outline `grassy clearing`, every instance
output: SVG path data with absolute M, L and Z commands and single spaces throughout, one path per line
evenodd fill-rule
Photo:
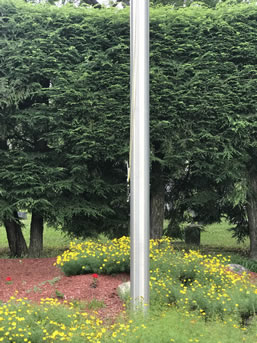
M 245 253 L 249 248 L 250 242 L 248 237 L 244 242 L 238 243 L 236 238 L 232 237 L 232 232 L 228 230 L 232 225 L 225 220 L 220 223 L 215 223 L 210 225 L 206 225 L 201 233 L 201 247 L 205 247 L 211 250 L 237 251 Z M 169 221 L 165 220 L 164 223 L 164 233 Z M 178 240 L 179 245 L 183 245 L 183 241 Z
M 70 238 L 61 231 L 45 225 L 44 232 L 44 248 L 43 257 L 54 257 L 63 252 L 69 246 Z M 8 258 L 9 251 L 7 238 L 6 231 L 4 227 L 0 227 L 0 233 L 1 231 L 0 240 L 0 258 Z M 24 225 L 22 229 L 27 245 L 29 245 L 30 227 L 30 214 L 26 220 L 21 220 Z
M 249 243 L 250 245 L 249 239 L 247 239 L 242 243 L 238 243 L 236 239 L 232 237 L 232 232 L 228 230 L 231 226 L 228 222 L 224 221 L 223 222 L 210 225 L 207 225 L 204 229 L 204 230 L 201 234 L 201 244 L 204 246 L 217 247 L 221 247 L 224 249 L 231 249 L 248 250 L 249 248 Z
M 193 313 L 189 314 L 177 309 L 173 308 L 164 313 L 156 313 L 156 315 L 151 316 L 150 319 L 145 322 L 139 320 L 134 322 L 138 329 L 121 342 L 132 343 L 166 343 L 170 342 L 177 343 L 227 343 L 236 342 L 255 343 L 257 342 L 256 333 L 256 324 L 253 322 L 251 329 L 247 330 L 234 324 L 229 320 L 224 322 L 219 320 L 215 321 L 207 322 L 202 318 Z
M 232 232 L 228 230 L 232 225 L 224 220 L 220 223 L 215 223 L 210 225 L 206 225 L 201 233 L 201 245 L 204 247 L 208 247 L 211 249 L 213 249 L 234 250 L 244 251 L 249 249 L 250 242 L 248 237 L 244 242 L 238 243 L 236 238 L 232 237 Z M 168 224 L 168 223 L 165 219 L 164 226 L 164 231 Z
M 201 234 L 201 250 L 205 250 L 211 252 L 221 252 L 225 254 L 237 253 L 242 256 L 246 256 L 249 248 L 249 239 L 246 239 L 245 242 L 239 244 L 236 239 L 232 237 L 232 232 L 228 231 L 230 224 L 225 221 L 206 226 Z M 60 230 L 57 230 L 51 227 L 45 226 L 44 235 L 44 252 L 43 257 L 53 257 L 59 255 L 63 251 L 68 248 L 71 239 Z M 8 243 L 4 227 L 0 227 L 0 258 L 7 258 L 9 250 L 8 247 Z M 27 244 L 29 244 L 30 216 L 25 220 L 23 220 L 24 227 L 23 228 L 23 233 Z M 178 244 L 183 246 L 182 241 Z

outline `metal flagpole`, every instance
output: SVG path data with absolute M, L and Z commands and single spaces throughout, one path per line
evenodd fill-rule
M 132 306 L 134 310 L 140 309 L 146 312 L 149 301 L 149 243 L 150 221 L 149 156 L 149 50 L 149 0 L 131 0 L 130 41 L 131 51 L 131 108 L 131 168 L 130 191 L 130 226 L 131 248 L 131 290 Z

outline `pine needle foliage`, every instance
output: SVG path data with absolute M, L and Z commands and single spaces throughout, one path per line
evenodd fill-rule
M 37 209 L 45 219 L 79 236 L 101 230 L 115 229 L 113 234 L 122 235 L 127 229 L 128 207 L 126 201 L 126 167 L 125 162 L 128 158 L 129 140 L 129 11 L 114 8 L 97 10 L 92 8 L 77 8 L 67 5 L 59 8 L 45 4 L 27 4 L 17 1 L 0 0 L 1 24 L 0 47 L 1 51 L 0 70 L 1 111 L 0 116 L 1 133 L 0 150 L 1 163 L 0 172 L 0 216 L 10 216 L 14 208 Z M 171 7 L 151 9 L 150 37 L 151 41 L 150 73 L 151 93 L 151 159 L 161 166 L 161 175 L 152 173 L 152 179 L 161 178 L 166 181 L 184 179 L 190 169 L 190 177 L 201 185 L 201 180 L 205 180 L 204 188 L 213 181 L 207 197 L 202 197 L 210 205 L 214 198 L 218 213 L 222 212 L 220 199 L 225 193 L 218 194 L 218 185 L 226 186 L 247 176 L 247 171 L 256 161 L 256 134 L 257 32 L 257 11 L 255 5 L 242 4 L 235 6 L 219 6 L 214 10 L 196 6 L 175 10 Z M 195 186 L 190 195 L 197 191 Z

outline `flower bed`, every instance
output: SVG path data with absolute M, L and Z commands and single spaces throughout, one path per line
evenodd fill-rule
M 248 274 L 239 275 L 231 271 L 228 271 L 226 266 L 230 260 L 221 256 L 202 255 L 199 251 L 179 252 L 174 249 L 169 238 L 158 240 L 150 240 L 150 273 L 151 305 L 170 306 L 174 305 L 187 311 L 197 311 L 201 316 L 209 318 L 218 316 L 222 319 L 228 314 L 242 323 L 255 314 L 257 307 L 257 287 L 251 283 Z M 69 250 L 57 258 L 57 265 L 68 275 L 92 272 L 97 273 L 115 273 L 129 271 L 129 259 L 130 241 L 128 237 L 123 237 L 106 243 L 90 241 L 78 244 L 71 243 Z

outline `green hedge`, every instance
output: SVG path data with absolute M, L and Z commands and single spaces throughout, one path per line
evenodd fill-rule
M 112 8 L 98 10 L 94 9 L 24 4 L 18 1 L 0 0 L 1 24 L 0 46 L 1 52 L 0 66 L 1 100 L 0 126 L 4 127 L 0 150 L 3 163 L 0 169 L 0 185 L 3 199 L 0 203 L 0 213 L 4 214 L 8 205 L 31 209 L 36 208 L 44 213 L 48 220 L 58 221 L 74 230 L 81 231 L 86 219 L 89 227 L 96 228 L 107 223 L 114 226 L 127 216 L 126 193 L 126 168 L 124 160 L 128 159 L 129 135 L 129 11 Z M 220 181 L 244 168 L 246 162 L 254 156 L 257 72 L 257 11 L 255 5 L 240 4 L 235 6 L 221 6 L 214 10 L 195 6 L 177 10 L 168 7 L 151 10 L 150 36 L 151 40 L 150 64 L 151 104 L 151 158 L 162 165 L 161 175 L 152 172 L 152 178 L 174 178 L 184 173 L 187 160 L 192 162 L 192 171 L 198 175 L 206 175 Z M 11 142 L 12 150 L 7 151 L 2 147 L 6 141 Z M 45 150 L 40 148 L 38 142 L 44 140 Z

